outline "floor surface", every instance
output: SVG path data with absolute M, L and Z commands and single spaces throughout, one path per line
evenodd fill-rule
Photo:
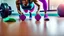
M 17 21 L 16 22 L 2 22 L 0 21 L 0 36 L 64 36 L 64 18 L 60 18 L 60 17 L 54 17 L 54 16 L 51 16 L 49 17 L 49 21 L 44 21 L 44 17 L 41 18 L 40 21 L 36 21 L 34 17 L 32 18 L 32 20 L 29 20 L 29 18 L 26 19 L 25 21 L 20 21 L 17 19 Z M 1 20 L 1 19 L 0 20 Z

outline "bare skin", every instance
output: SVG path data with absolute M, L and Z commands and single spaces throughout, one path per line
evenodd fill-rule
M 17 10 L 19 14 L 23 14 L 21 10 L 20 9 L 20 0 L 16 0 L 16 4 Z M 40 5 L 39 5 L 37 0 L 30 0 L 30 1 L 35 3 L 38 7 L 38 9 L 36 13 L 38 14 L 40 10 Z M 28 0 L 22 0 L 23 5 L 27 6 L 28 2 Z

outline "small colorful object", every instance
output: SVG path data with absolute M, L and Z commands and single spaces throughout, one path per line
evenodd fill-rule
M 38 22 L 41 18 L 41 17 L 38 13 L 35 17 L 35 18 Z
M 24 21 L 26 18 L 27 17 L 23 14 L 19 16 L 22 21 Z

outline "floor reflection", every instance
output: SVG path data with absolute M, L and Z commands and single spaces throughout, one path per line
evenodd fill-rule
M 20 21 L 13 23 L 0 22 L 0 36 L 64 36 L 64 28 L 63 30 L 64 26 L 64 18 L 52 17 L 48 17 L 51 19 L 49 21 L 45 21 L 43 17 L 42 17 L 40 21 L 36 21 L 33 17 L 32 20 L 28 20 L 30 19 L 24 21 Z

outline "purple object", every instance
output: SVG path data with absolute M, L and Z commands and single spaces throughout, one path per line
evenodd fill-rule
M 35 4 L 34 7 L 29 11 L 32 12 L 33 12 L 35 8 Z
M 25 13 L 29 12 L 27 11 L 29 10 L 24 10 Z
M 60 4 L 57 9 L 58 10 L 58 14 L 60 17 L 64 17 L 64 4 Z
M 48 18 L 48 14 L 46 14 L 45 13 L 44 18 Z
M 43 3 L 43 5 L 44 11 L 47 11 L 47 4 L 46 0 L 38 0 Z
M 23 14 L 19 16 L 22 21 L 24 21 L 26 18 L 27 17 Z
M 47 21 L 49 20 L 48 15 L 49 14 L 45 14 L 44 16 L 44 20 Z
M 35 17 L 35 18 L 38 22 L 41 18 L 41 17 L 38 13 Z

